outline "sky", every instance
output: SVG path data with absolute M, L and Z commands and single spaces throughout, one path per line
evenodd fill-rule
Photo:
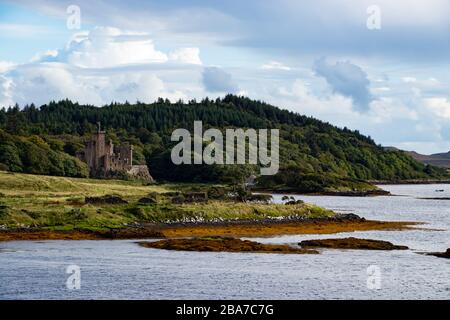
M 450 151 L 450 0 L 346 0 L 228 0 L 102 1 L 26 0 L 0 1 L 0 107 L 33 103 L 38 106 L 53 100 L 68 98 L 81 103 L 101 106 L 114 101 L 151 102 L 161 97 L 174 101 L 223 96 L 228 93 L 238 94 L 270 103 L 276 106 L 320 119 L 341 127 L 356 129 L 383 145 L 429 154 Z

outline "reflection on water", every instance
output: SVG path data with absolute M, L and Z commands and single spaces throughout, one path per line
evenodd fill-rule
M 271 243 L 297 243 L 304 239 L 353 236 L 391 241 L 395 244 L 408 245 L 412 250 L 393 251 L 323 250 L 320 255 L 297 255 L 177 252 L 143 248 L 128 240 L 102 241 L 16 241 L 0 243 L 0 298 L 5 299 L 189 299 L 375 299 L 450 299 L 450 260 L 416 254 L 421 251 L 443 251 L 450 246 L 450 202 L 443 200 L 422 200 L 421 197 L 450 197 L 450 185 L 399 185 L 382 187 L 399 196 L 366 198 L 311 196 L 294 196 L 300 199 L 342 212 L 353 212 L 369 219 L 419 221 L 428 223 L 427 227 L 446 229 L 443 231 L 428 231 L 424 230 L 360 232 L 332 235 L 283 236 L 256 240 Z M 70 265 L 78 265 L 81 269 L 81 290 L 70 290 L 66 288 L 66 268 Z M 381 271 L 381 289 L 369 289 L 367 283 L 370 276 L 367 268 L 374 265 Z M 275 201 L 281 201 L 281 195 L 275 195 Z M 436 188 L 445 192 L 435 193 Z

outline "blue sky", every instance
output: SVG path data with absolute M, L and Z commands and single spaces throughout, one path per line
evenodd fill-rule
M 450 151 L 450 3 L 446 0 L 377 1 L 380 28 L 373 30 L 366 26 L 373 12 L 366 11 L 374 2 L 363 0 L 334 1 L 330 0 L 234 0 L 220 1 L 216 0 L 104 1 L 17 0 L 0 2 L 0 106 L 31 103 L 42 104 L 54 99 L 67 98 L 100 106 L 113 101 L 152 101 L 161 96 L 172 100 L 222 96 L 229 92 L 264 100 L 280 107 L 316 117 L 334 124 L 360 130 L 382 144 L 425 153 Z M 69 5 L 77 5 L 81 14 L 81 29 L 69 29 L 66 22 L 73 17 L 66 12 Z

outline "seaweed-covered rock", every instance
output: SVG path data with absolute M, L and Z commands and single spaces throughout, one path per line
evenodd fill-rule
M 347 249 L 353 249 L 376 250 L 404 250 L 409 248 L 406 246 L 395 245 L 387 241 L 366 239 L 360 239 L 352 237 L 347 238 L 329 239 L 309 240 L 305 240 L 299 243 L 300 246 L 304 248 L 324 248 Z
M 367 220 L 363 217 L 361 217 L 353 213 L 338 213 L 340 214 L 336 214 L 334 217 L 330 218 L 335 221 L 363 221 Z
M 283 253 L 306 254 L 317 254 L 318 251 L 309 249 L 297 248 L 286 245 L 262 244 L 257 242 L 226 237 L 210 237 L 206 238 L 180 239 L 170 239 L 151 242 L 141 242 L 140 244 L 145 247 L 150 248 L 170 250 L 189 251 L 201 251 L 224 252 L 249 252 L 272 253 Z
M 449 248 L 446 250 L 447 251 L 442 253 L 438 252 L 431 253 L 427 253 L 425 254 L 435 256 L 437 257 L 450 259 L 450 248 Z
M 97 235 L 102 238 L 109 239 L 133 239 L 156 238 L 165 238 L 165 236 L 158 230 L 152 228 L 140 227 L 136 227 L 134 228 L 130 227 L 128 228 L 124 228 L 112 229 L 108 231 L 103 231 L 97 232 Z

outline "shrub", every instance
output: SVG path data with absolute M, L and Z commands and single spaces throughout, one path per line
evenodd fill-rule
M 5 219 L 8 214 L 8 207 L 5 205 L 0 203 L 0 219 Z
M 134 206 L 136 207 L 132 207 L 125 209 L 125 213 L 126 212 L 132 215 L 138 219 L 141 220 L 145 219 L 146 217 L 145 211 L 142 208 L 138 207 Z

